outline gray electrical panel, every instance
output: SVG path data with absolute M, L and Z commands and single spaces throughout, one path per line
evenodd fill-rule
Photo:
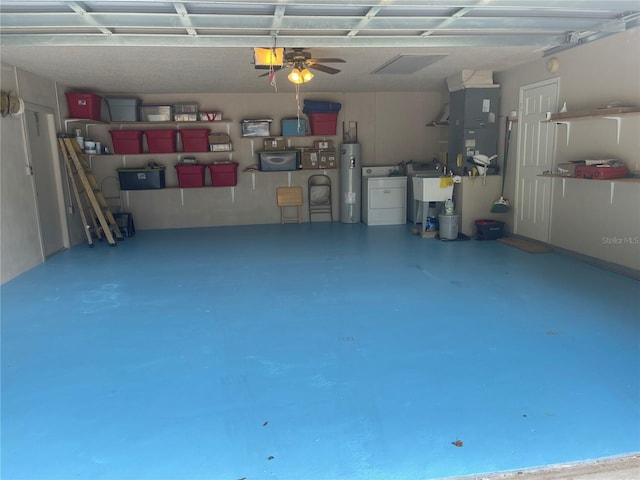
M 464 166 L 471 168 L 466 159 L 476 154 L 482 154 L 490 157 L 497 154 L 498 130 L 498 119 L 500 95 L 499 85 L 492 87 L 482 87 L 478 88 L 468 87 L 450 93 L 450 102 L 448 156 L 447 166 L 457 174 L 464 174 Z M 491 164 L 497 164 L 494 159 Z

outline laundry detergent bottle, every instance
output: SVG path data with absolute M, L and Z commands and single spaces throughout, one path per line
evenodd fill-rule
M 454 203 L 452 199 L 450 198 L 445 201 L 445 214 L 448 215 L 453 215 L 454 213 L 455 208 L 454 207 Z

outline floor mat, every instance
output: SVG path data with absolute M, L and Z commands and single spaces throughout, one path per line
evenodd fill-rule
M 547 253 L 553 251 L 552 247 L 538 243 L 517 237 L 505 237 L 497 239 L 497 241 L 517 248 L 530 253 Z

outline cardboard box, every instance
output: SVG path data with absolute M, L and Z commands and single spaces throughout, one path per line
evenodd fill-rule
M 221 143 L 210 143 L 209 146 L 209 151 L 213 152 L 217 152 L 232 151 L 232 144 L 230 143 L 223 144 Z
M 194 103 L 192 104 L 174 104 L 173 106 L 175 115 L 176 114 L 197 114 L 198 112 L 198 104 Z
M 175 113 L 174 116 L 174 121 L 179 122 L 193 122 L 197 121 L 198 117 L 199 116 L 195 113 L 186 113 L 181 114 Z
M 336 153 L 335 149 L 331 149 L 327 150 L 319 150 L 319 164 L 318 169 L 334 169 L 337 167 L 336 158 Z
M 211 122 L 216 121 L 220 121 L 224 118 L 222 112 L 216 111 L 207 111 L 205 112 L 199 112 L 199 117 L 200 121 L 209 121 Z
M 331 140 L 317 140 L 315 141 L 314 142 L 314 148 L 317 149 L 322 150 L 326 150 L 333 149 L 333 141 Z
M 584 165 L 584 161 L 573 161 L 571 162 L 562 162 L 557 165 L 557 171 L 558 175 L 569 176 L 574 177 L 576 174 L 576 167 L 581 166 L 579 165 Z
M 449 92 L 460 90 L 469 87 L 488 87 L 493 85 L 493 71 L 489 70 L 462 70 L 462 71 L 447 78 L 447 83 Z
M 209 147 L 209 151 L 214 152 L 232 151 L 232 145 L 231 140 L 229 135 L 225 133 L 210 133 L 208 136 Z
M 303 169 L 319 169 L 319 151 L 314 149 L 308 149 L 301 152 L 301 164 Z
M 210 133 L 208 136 L 208 142 L 211 144 L 227 144 L 231 142 L 230 136 L 228 134 L 224 133 Z
M 287 149 L 287 143 L 286 139 L 282 138 L 267 138 L 263 140 L 263 150 L 270 151 L 281 151 Z

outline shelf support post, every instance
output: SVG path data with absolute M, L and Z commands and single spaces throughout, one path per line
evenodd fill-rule
M 614 197 L 615 183 L 612 181 L 610 184 L 610 204 L 613 205 Z
M 566 142 L 567 146 L 569 145 L 570 133 L 571 126 L 571 122 L 565 121 L 557 121 L 556 123 L 558 124 L 565 125 L 567 129 L 566 138 Z
M 617 132 L 617 144 L 621 143 L 620 142 L 621 121 L 622 120 L 620 116 L 605 116 L 602 118 L 607 119 L 616 120 Z

